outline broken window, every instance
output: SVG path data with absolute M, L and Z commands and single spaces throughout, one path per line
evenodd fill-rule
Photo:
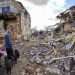
M 71 26 L 74 27 L 75 27 L 75 22 L 71 23 Z
M 74 21 L 75 19 L 75 12 L 72 12 L 72 17 Z
M 61 29 L 60 27 L 56 29 L 55 32 L 58 33 L 62 30 Z

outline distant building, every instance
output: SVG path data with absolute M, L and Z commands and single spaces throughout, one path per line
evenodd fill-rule
M 5 23 L 9 25 L 11 29 L 13 37 L 14 40 L 18 38 L 18 37 L 22 37 L 24 40 L 28 40 L 30 38 L 31 32 L 31 28 L 30 30 L 31 26 L 31 20 L 30 15 L 21 3 L 17 1 L 13 0 L 1 0 L 3 1 L 0 0 L 0 23 L 2 24 L 3 23 L 4 24 Z

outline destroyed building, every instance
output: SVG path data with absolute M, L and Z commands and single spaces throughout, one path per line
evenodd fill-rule
M 29 39 L 31 32 L 30 28 L 31 26 L 31 21 L 30 14 L 28 12 L 20 2 L 13 0 L 0 0 L 0 22 L 1 26 L 0 26 L 2 30 L 4 28 L 2 28 L 5 23 L 9 25 L 11 28 L 11 30 L 13 37 L 14 40 L 18 39 L 18 37 L 20 37 L 26 40 Z
M 57 16 L 57 19 L 60 19 L 60 26 L 58 26 L 63 28 L 63 32 L 68 32 L 66 33 L 70 32 L 68 33 L 75 32 L 75 6 L 73 6 L 71 7 L 65 11 L 61 13 Z
M 52 32 L 52 37 L 60 37 L 62 35 L 67 35 L 69 33 L 70 35 L 70 33 L 74 34 L 75 30 L 75 6 L 73 6 L 71 7 L 58 15 L 56 17 L 59 21 L 60 22 L 56 24 L 57 26 Z

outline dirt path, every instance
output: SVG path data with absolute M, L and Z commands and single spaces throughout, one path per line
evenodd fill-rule
M 4 67 L 0 67 L 0 75 L 6 75 Z
M 17 46 L 18 49 L 20 53 L 20 57 L 17 63 L 13 68 L 12 70 L 12 74 L 10 75 L 22 75 L 22 71 L 24 66 L 25 65 L 29 62 L 28 61 L 25 57 L 23 51 L 24 53 L 26 48 L 25 47 L 25 43 L 20 43 L 21 44 L 17 44 L 16 48 Z

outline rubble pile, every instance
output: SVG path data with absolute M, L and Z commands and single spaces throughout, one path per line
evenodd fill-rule
M 70 60 L 71 60 L 69 56 L 73 56 L 75 53 L 75 46 L 74 46 L 75 44 L 73 39 L 72 38 L 74 37 L 68 37 L 70 38 L 65 37 L 64 39 L 58 38 L 60 39 L 53 39 L 48 42 L 48 44 L 41 44 L 40 42 L 40 45 L 29 47 L 31 48 L 28 48 L 24 54 L 24 56 L 28 59 L 29 63 L 29 64 L 26 65 L 24 69 L 25 71 L 25 73 L 31 73 L 29 74 L 24 74 L 25 75 L 30 75 L 30 74 L 32 75 L 68 75 L 68 74 L 70 71 Z M 68 40 L 68 39 L 72 39 L 73 40 Z M 53 74 L 54 73 L 56 74 Z
M 61 40 L 57 41 L 49 42 L 51 43 L 47 45 L 49 46 L 42 45 L 34 46 L 27 50 L 27 52 L 25 52 L 25 54 L 31 63 L 35 62 L 36 63 L 43 63 L 41 64 L 46 63 L 47 63 L 47 64 L 51 62 L 49 61 L 53 58 L 58 57 L 64 57 L 62 56 L 66 57 L 64 56 L 74 55 L 75 53 L 74 48 L 75 50 L 74 43 L 68 42 L 70 43 L 65 44 L 65 42 L 60 42 L 63 40 Z M 48 62 L 43 62 L 46 61 Z
M 41 47 L 37 46 L 39 47 L 32 47 L 32 48 L 29 52 L 29 58 L 30 62 L 34 63 L 32 62 L 40 63 L 44 64 L 45 59 L 47 61 L 46 64 L 50 58 L 51 59 L 50 53 L 51 53 L 49 49 L 46 47 Z
M 51 66 L 46 66 L 34 63 L 35 64 L 28 64 L 23 68 L 23 72 L 24 74 L 22 75 L 60 75 L 59 69 L 58 71 L 56 68 L 50 69 L 53 67 Z

